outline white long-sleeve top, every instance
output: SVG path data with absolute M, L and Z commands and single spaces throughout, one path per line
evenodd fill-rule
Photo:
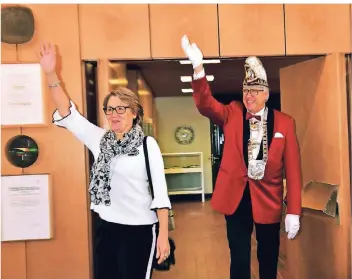
M 147 137 L 147 145 L 150 165 L 151 177 L 153 182 L 154 198 L 152 198 L 149 192 L 149 186 L 144 155 L 142 144 L 138 149 L 140 153 L 136 156 L 131 156 L 125 155 L 117 156 L 112 160 L 110 172 L 111 178 L 111 188 L 110 192 L 111 206 L 106 206 L 103 204 L 96 205 L 91 202 L 91 209 L 98 213 L 101 218 L 109 222 L 131 225 L 139 225 L 152 224 L 157 222 L 157 215 L 155 209 L 166 208 L 172 209 L 168 194 L 165 176 L 163 158 L 159 147 L 156 141 L 153 137 Z M 100 141 L 106 130 L 95 125 L 90 122 L 78 112 L 73 102 L 71 100 L 70 115 L 63 118 L 56 109 L 53 115 L 53 123 L 70 131 L 89 149 L 97 160 L 100 150 Z

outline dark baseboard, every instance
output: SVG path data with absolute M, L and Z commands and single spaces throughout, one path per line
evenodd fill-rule
M 201 195 L 197 194 L 187 194 L 183 195 L 173 195 L 169 196 L 171 202 L 182 202 L 193 201 L 197 201 L 201 202 Z M 207 201 L 211 199 L 212 195 L 212 193 L 206 193 L 205 196 L 205 200 Z

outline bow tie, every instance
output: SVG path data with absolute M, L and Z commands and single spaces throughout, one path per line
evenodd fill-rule
M 251 113 L 247 112 L 246 115 L 246 120 L 248 120 L 252 118 L 254 118 L 258 120 L 259 121 L 261 121 L 261 116 L 257 115 L 252 115 Z

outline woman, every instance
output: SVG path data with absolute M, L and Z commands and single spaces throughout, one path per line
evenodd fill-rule
M 78 112 L 74 104 L 65 93 L 60 85 L 60 81 L 55 71 L 56 63 L 56 55 L 54 47 L 50 44 L 45 44 L 41 46 L 39 57 L 42 69 L 46 75 L 47 82 L 57 109 L 53 115 L 53 122 L 57 125 L 65 128 L 72 132 L 93 153 L 95 160 L 91 172 L 91 181 L 89 187 L 89 192 L 91 196 L 91 209 L 99 215 L 96 233 L 96 246 L 94 251 L 96 279 L 142 279 L 151 278 L 152 264 L 154 255 L 162 262 L 169 256 L 170 250 L 168 239 L 168 211 L 171 207 L 168 195 L 164 171 L 163 159 L 158 145 L 154 138 L 148 136 L 147 143 L 153 183 L 154 198 L 150 195 L 142 143 L 144 135 L 140 125 L 142 124 L 143 110 L 136 95 L 127 88 L 121 88 L 107 95 L 103 103 L 103 108 L 111 130 L 105 130 L 92 124 Z M 156 239 L 156 225 L 159 231 Z

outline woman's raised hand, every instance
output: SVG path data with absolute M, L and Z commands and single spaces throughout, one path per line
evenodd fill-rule
M 39 51 L 38 55 L 40 59 L 40 63 L 41 67 L 45 74 L 49 74 L 55 72 L 56 66 L 56 55 L 55 46 L 49 43 L 43 43 L 40 48 L 40 53 Z

